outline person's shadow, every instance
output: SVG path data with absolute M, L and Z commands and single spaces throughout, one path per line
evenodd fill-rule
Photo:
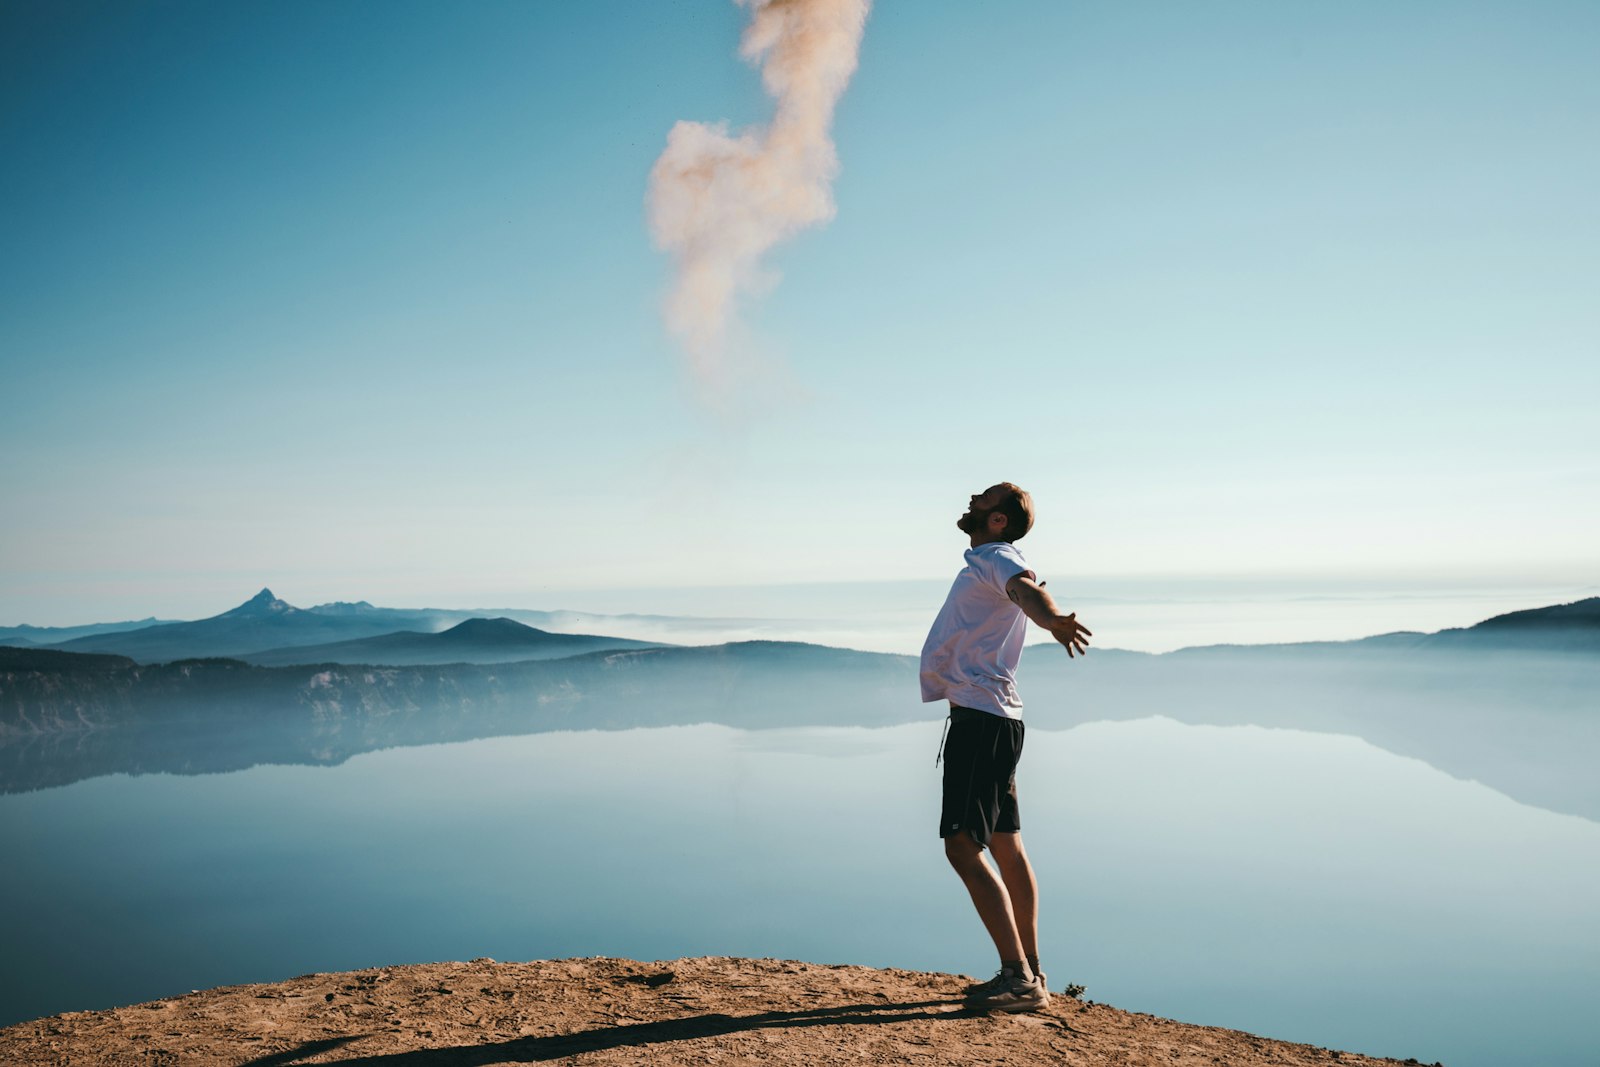
M 708 1014 L 651 1022 L 610 1026 L 561 1035 L 521 1037 L 499 1042 L 371 1055 L 337 1061 L 343 1067 L 465 1067 L 510 1062 L 540 1062 L 608 1049 L 720 1036 L 749 1030 L 827 1025 L 873 1025 L 928 1019 L 971 1017 L 977 1014 L 957 1000 L 944 999 L 914 1002 L 857 1004 L 792 1012 L 771 1011 L 747 1016 Z M 299 1048 L 246 1061 L 240 1067 L 287 1067 L 302 1059 L 360 1040 L 364 1035 L 305 1042 Z

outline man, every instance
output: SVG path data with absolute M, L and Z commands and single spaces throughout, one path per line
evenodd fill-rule
M 994 979 L 968 989 L 968 1001 L 973 1007 L 1014 1012 L 1038 1010 L 1049 1001 L 1037 943 L 1037 883 L 1022 844 L 1014 772 L 1023 744 L 1022 706 L 1014 682 L 1029 618 L 1050 632 L 1071 657 L 1086 652 L 1088 632 L 1071 614 L 1062 614 L 1014 544 L 1031 529 L 1034 514 L 1030 495 L 1005 481 L 975 495 L 957 525 L 971 540 L 965 563 L 932 627 L 921 654 L 921 684 L 923 701 L 948 700 L 951 708 L 942 749 L 944 768 L 940 834 L 950 863 L 960 876 L 998 952 L 1002 964 Z M 998 873 L 982 858 L 985 846 L 991 851 Z

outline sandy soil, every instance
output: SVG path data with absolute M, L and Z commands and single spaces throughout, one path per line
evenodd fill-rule
M 575 1065 L 824 1064 L 1053 1064 L 1183 1067 L 1411 1064 L 1260 1038 L 1241 1032 L 1183 1024 L 1056 995 L 1046 1011 L 1026 1015 L 974 1014 L 959 1005 L 966 976 L 779 961 L 712 957 L 650 963 L 602 958 L 504 964 L 486 959 L 304 976 L 276 984 L 225 987 L 108 1011 L 68 1013 L 0 1029 L 0 1064 L 242 1065 L 341 1064 L 450 1067 L 560 1060 Z

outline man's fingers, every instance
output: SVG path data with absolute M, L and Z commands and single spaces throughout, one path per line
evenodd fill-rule
M 1066 625 L 1058 625 L 1054 627 L 1058 641 L 1065 647 L 1070 657 L 1075 658 L 1086 653 L 1088 643 L 1087 639 L 1093 633 L 1075 621 L 1075 612 L 1064 617 Z

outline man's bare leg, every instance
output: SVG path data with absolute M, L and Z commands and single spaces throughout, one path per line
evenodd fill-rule
M 947 858 L 966 886 L 978 913 L 994 943 L 1002 963 L 1018 967 L 1019 975 L 1025 980 L 1031 979 L 1025 948 L 1019 933 L 1011 899 L 1006 886 L 983 859 L 981 846 L 966 832 L 958 832 L 944 838 Z
M 997 832 L 991 835 L 990 848 L 1009 899 L 1015 931 L 1027 960 L 1032 961 L 1039 959 L 1037 932 L 1037 882 L 1018 832 Z

